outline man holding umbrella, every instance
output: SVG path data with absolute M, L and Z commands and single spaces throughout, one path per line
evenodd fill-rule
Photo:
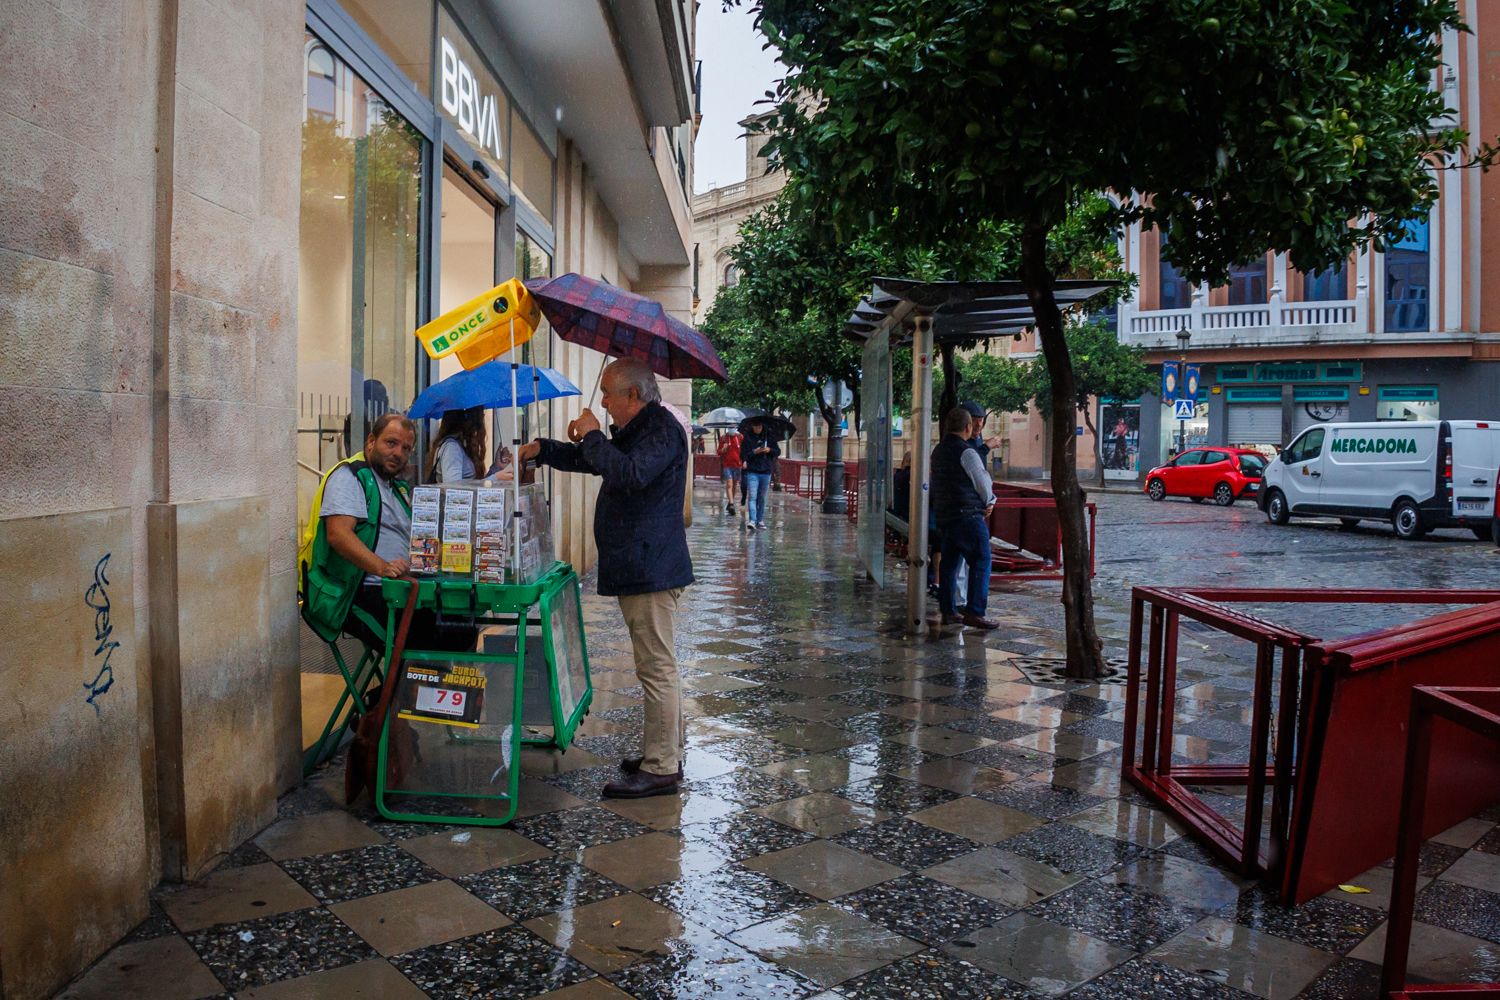
M 745 465 L 743 474 L 747 484 L 747 526 L 749 530 L 766 529 L 764 515 L 766 498 L 780 451 L 776 436 L 771 431 L 767 420 L 756 414 L 746 419 L 750 427 L 740 447 Z
M 680 679 L 674 651 L 675 616 L 680 595 L 694 580 L 683 520 L 683 498 L 688 479 L 688 444 L 678 420 L 661 404 L 659 388 L 651 368 L 641 360 L 629 357 L 609 364 L 603 371 L 601 402 L 612 421 L 612 436 L 606 436 L 590 408 L 569 426 L 570 443 L 540 438 L 519 448 L 519 468 L 532 459 L 562 471 L 590 473 L 603 479 L 596 508 L 594 532 L 599 554 L 599 594 L 617 597 L 631 638 L 635 663 L 644 694 L 643 757 L 622 760 L 623 777 L 604 786 L 605 797 L 632 798 L 675 793 L 682 778 L 683 734 Z

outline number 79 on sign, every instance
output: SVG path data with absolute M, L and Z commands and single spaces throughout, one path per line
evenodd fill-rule
M 415 707 L 417 711 L 459 716 L 463 715 L 466 696 L 466 691 L 442 688 L 422 687 L 418 689 Z

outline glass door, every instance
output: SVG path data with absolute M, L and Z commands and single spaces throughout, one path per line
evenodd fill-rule
M 497 206 L 450 164 L 445 162 L 441 186 L 438 265 L 438 313 L 445 313 L 496 285 Z M 432 381 L 436 382 L 463 369 L 455 354 L 435 361 L 432 367 Z M 500 438 L 495 424 L 488 439 L 488 452 L 492 457 Z M 438 421 L 429 422 L 429 435 L 437 434 Z M 481 476 L 486 469 L 476 469 Z

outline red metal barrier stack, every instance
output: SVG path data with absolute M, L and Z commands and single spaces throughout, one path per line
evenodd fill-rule
M 1500 687 L 1469 688 L 1417 686 L 1412 693 L 1395 866 L 1382 974 L 1382 995 L 1392 1000 L 1416 1000 L 1420 998 L 1500 998 L 1500 983 L 1408 985 L 1406 972 L 1414 912 L 1420 853 L 1427 814 L 1428 789 L 1433 777 L 1432 764 L 1434 737 L 1439 727 L 1451 734 L 1455 725 L 1487 741 L 1489 754 L 1500 761 Z M 1450 725 L 1437 727 L 1439 719 Z
M 990 536 L 1015 547 L 1015 551 L 995 552 L 992 568 L 992 581 L 1028 579 L 1057 579 L 1062 575 L 1063 551 L 1061 529 L 1053 495 L 1045 490 L 1005 483 L 995 483 L 996 502 L 988 521 Z M 1086 505 L 1088 517 L 1089 572 L 1094 575 L 1097 534 L 1097 505 L 1089 501 Z
M 1137 588 L 1133 591 L 1123 776 L 1182 823 L 1199 842 L 1242 874 L 1268 876 L 1287 903 L 1299 904 L 1377 864 L 1394 854 L 1403 745 L 1402 730 L 1416 684 L 1470 685 L 1492 682 L 1500 650 L 1500 591 L 1291 590 Z M 1184 618 L 1253 644 L 1256 650 L 1249 760 L 1241 763 L 1181 765 L 1172 760 L 1177 691 L 1178 632 Z M 1470 604 L 1476 606 L 1349 639 L 1326 642 L 1227 607 L 1232 603 L 1406 604 Z M 1479 738 L 1449 733 L 1436 747 L 1437 776 L 1430 789 L 1423 835 L 1438 832 L 1500 800 L 1500 761 L 1482 751 Z M 1246 786 L 1244 814 L 1238 825 L 1211 807 L 1193 790 L 1193 786 Z M 1264 823 L 1266 792 L 1271 798 L 1269 823 Z

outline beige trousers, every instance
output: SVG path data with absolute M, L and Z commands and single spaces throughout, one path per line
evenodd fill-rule
M 683 587 L 670 590 L 619 597 L 622 614 L 630 634 L 636 671 L 644 692 L 643 770 L 654 775 L 673 775 L 681 768 L 684 737 L 680 678 L 674 650 L 675 615 Z

